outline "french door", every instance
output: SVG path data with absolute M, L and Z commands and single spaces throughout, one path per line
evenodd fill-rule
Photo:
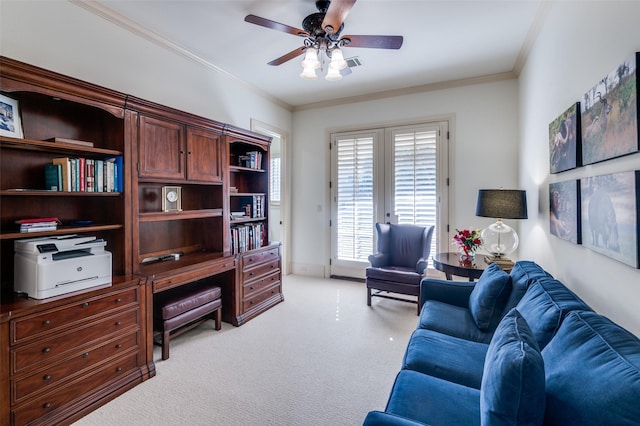
M 375 251 L 375 235 L 374 226 L 376 222 L 407 223 L 436 226 L 431 253 L 435 253 L 439 239 L 445 238 L 448 213 L 447 159 L 448 155 L 448 122 L 444 121 L 417 125 L 396 127 L 356 132 L 335 133 L 331 135 L 331 204 L 331 276 L 338 276 L 363 278 L 368 262 L 367 257 Z

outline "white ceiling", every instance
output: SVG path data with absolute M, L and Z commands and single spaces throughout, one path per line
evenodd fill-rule
M 244 17 L 249 13 L 301 29 L 304 16 L 317 12 L 314 0 L 201 0 L 197 1 L 177 0 L 100 0 L 96 2 L 76 0 L 76 3 L 165 46 L 215 69 L 222 70 L 292 107 L 344 98 L 422 86 L 507 72 L 517 72 L 518 63 L 535 33 L 535 28 L 541 18 L 539 10 L 542 0 L 412 0 L 358 0 L 346 19 L 342 35 L 403 35 L 404 43 L 400 50 L 344 48 L 345 58 L 357 56 L 363 64 L 339 82 L 329 82 L 322 78 L 312 81 L 300 79 L 302 56 L 279 66 L 268 66 L 268 62 L 302 45 L 302 38 L 245 22 Z

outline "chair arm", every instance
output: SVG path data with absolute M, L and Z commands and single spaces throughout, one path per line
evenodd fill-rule
M 390 261 L 390 255 L 381 253 L 374 253 L 376 254 L 369 255 L 368 258 L 369 261 L 373 267 L 383 267 L 389 265 Z
M 425 425 L 425 424 L 403 417 L 394 414 L 378 411 L 372 411 L 367 414 L 363 424 L 365 426 L 376 426 L 380 425 L 401 426 L 410 426 Z
M 416 272 L 421 275 L 423 275 L 428 266 L 428 258 L 419 258 L 416 264 Z
M 475 282 L 467 282 L 446 280 L 431 278 L 425 278 L 421 280 L 420 299 L 422 304 L 427 300 L 436 300 L 445 303 L 465 308 L 469 306 L 469 298 L 475 285 Z

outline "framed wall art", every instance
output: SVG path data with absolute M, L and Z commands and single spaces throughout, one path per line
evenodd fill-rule
M 553 121 L 549 125 L 550 173 L 556 173 L 575 168 L 581 165 L 580 132 L 580 115 L 578 114 L 580 102 L 578 102 L 569 108 Z
M 584 95 L 581 104 L 581 112 L 582 160 L 583 164 L 591 164 L 636 152 L 640 149 L 640 139 L 638 131 L 638 79 L 637 66 L 640 57 L 640 53 L 635 53 L 603 78 Z
M 20 113 L 18 106 L 18 101 L 1 94 L 0 95 L 0 136 L 5 136 L 17 138 L 23 138 L 23 134 Z
M 582 238 L 582 244 L 590 249 L 637 268 L 639 267 L 639 238 L 638 231 L 639 213 L 640 171 L 630 171 L 606 175 L 582 178 L 580 181 Z
M 549 184 L 549 203 L 550 209 L 549 213 L 550 227 L 550 233 L 557 237 L 571 242 L 577 244 L 581 244 L 580 187 L 578 180 L 568 180 L 570 181 L 558 182 Z

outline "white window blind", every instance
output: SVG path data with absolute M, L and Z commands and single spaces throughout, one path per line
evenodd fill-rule
M 281 161 L 280 157 L 272 157 L 270 161 L 270 203 L 275 204 L 279 204 L 281 200 L 280 187 L 281 189 Z
M 367 261 L 368 256 L 373 252 L 373 242 L 372 225 L 374 221 L 373 189 L 374 157 L 374 142 L 373 137 L 338 138 L 335 144 L 337 163 L 337 179 L 335 188 L 337 211 L 337 251 L 338 259 L 344 260 Z
M 438 130 L 420 130 L 410 131 L 392 130 L 394 165 L 394 188 L 393 192 L 395 211 L 398 223 L 404 223 L 424 225 L 437 225 L 437 188 L 436 184 L 437 170 L 437 160 L 436 153 L 438 134 Z M 431 253 L 436 253 L 437 242 L 435 232 L 432 240 Z

